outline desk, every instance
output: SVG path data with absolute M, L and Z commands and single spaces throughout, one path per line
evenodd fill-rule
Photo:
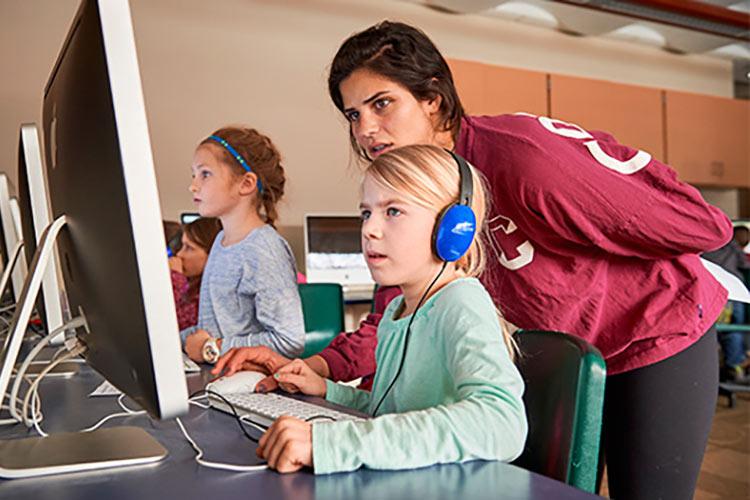
M 174 421 L 154 421 L 145 416 L 133 416 L 104 425 L 131 425 L 143 427 L 169 451 L 169 457 L 155 465 L 43 477 L 0 481 L 0 499 L 151 500 L 221 500 L 233 498 L 252 499 L 382 499 L 440 498 L 495 499 L 576 499 L 599 498 L 563 484 L 505 463 L 480 461 L 397 472 L 365 470 L 317 477 L 307 470 L 285 476 L 271 471 L 235 473 L 203 468 L 194 461 L 195 454 Z M 45 431 L 70 431 L 84 428 L 119 408 L 114 397 L 88 398 L 89 394 L 103 379 L 89 367 L 84 366 L 79 374 L 68 380 L 46 379 L 41 385 Z M 182 419 L 190 434 L 204 450 L 207 460 L 245 464 L 256 462 L 253 443 L 243 437 L 232 417 L 214 410 L 204 410 L 191 405 L 190 414 Z M 36 435 L 20 425 L 0 428 L 0 439 Z M 188 385 L 191 393 L 204 386 L 208 373 L 188 374 Z M 126 398 L 126 404 L 135 405 Z

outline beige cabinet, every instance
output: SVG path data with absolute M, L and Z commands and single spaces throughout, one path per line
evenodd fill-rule
M 460 98 L 468 115 L 495 115 L 518 112 L 525 112 L 537 115 L 547 115 L 547 74 L 538 72 L 509 68 L 462 60 L 448 60 Z
M 622 144 L 648 152 L 655 158 L 664 161 L 662 90 L 590 79 L 557 75 L 550 75 L 550 111 L 553 118 L 576 124 L 587 130 L 599 130 L 611 134 Z
M 671 91 L 625 84 L 502 67 L 477 62 L 453 59 L 448 61 L 461 99 L 468 115 L 495 115 L 522 111 L 537 115 L 545 115 L 579 125 L 588 130 L 600 130 L 610 133 L 621 143 L 648 152 L 655 158 L 670 164 L 678 173 L 681 180 L 697 185 L 719 187 L 750 187 L 750 105 L 748 101 Z
M 696 185 L 723 187 L 750 187 L 750 105 L 749 101 L 672 91 L 666 91 L 665 109 L 666 127 L 666 146 L 669 163 L 678 171 L 681 179 Z

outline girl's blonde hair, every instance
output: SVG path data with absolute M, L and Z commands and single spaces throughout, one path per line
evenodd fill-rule
M 392 150 L 380 156 L 367 166 L 365 174 L 378 184 L 399 193 L 412 203 L 430 209 L 438 209 L 437 219 L 444 208 L 458 201 L 460 178 L 458 165 L 450 153 L 443 149 L 432 145 L 411 145 Z M 454 263 L 456 269 L 466 276 L 479 277 L 485 269 L 487 256 L 487 249 L 490 243 L 489 234 L 486 223 L 489 210 L 489 199 L 487 195 L 486 182 L 482 174 L 469 164 L 472 178 L 472 195 L 471 208 L 476 217 L 476 234 L 467 253 Z M 503 338 L 513 359 L 517 350 L 501 312 L 496 306 L 501 325 Z
M 258 203 L 256 207 L 266 223 L 274 227 L 278 217 L 277 204 L 284 194 L 285 178 L 285 172 L 281 162 L 281 155 L 269 138 L 254 129 L 237 126 L 231 126 L 216 130 L 210 135 L 218 137 L 226 141 L 242 156 L 249 166 L 252 172 L 258 176 L 262 189 L 257 192 Z M 246 171 L 228 150 L 209 137 L 200 142 L 199 147 L 209 144 L 216 146 L 214 150 L 219 152 L 221 161 L 231 168 L 233 173 L 238 176 L 244 176 Z

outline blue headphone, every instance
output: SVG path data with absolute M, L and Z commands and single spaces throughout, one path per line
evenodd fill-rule
M 446 262 L 456 261 L 466 253 L 470 247 L 476 231 L 476 217 L 471 208 L 473 185 L 471 171 L 465 159 L 451 151 L 446 150 L 451 155 L 458 165 L 460 181 L 459 201 L 449 205 L 443 209 L 437 218 L 432 237 L 432 245 L 434 254 L 440 259 Z

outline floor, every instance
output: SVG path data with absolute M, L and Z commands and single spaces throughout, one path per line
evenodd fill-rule
M 720 396 L 708 445 L 698 482 L 698 488 L 695 496 L 696 500 L 740 499 L 745 500 L 750 499 L 750 394 L 746 393 L 737 395 L 737 404 L 730 410 L 727 405 L 727 398 Z
M 746 393 L 737 395 L 735 407 L 730 409 L 727 405 L 727 398 L 720 396 L 707 448 L 698 482 L 695 500 L 750 500 L 750 394 Z M 606 476 L 602 488 L 601 494 L 607 497 Z

